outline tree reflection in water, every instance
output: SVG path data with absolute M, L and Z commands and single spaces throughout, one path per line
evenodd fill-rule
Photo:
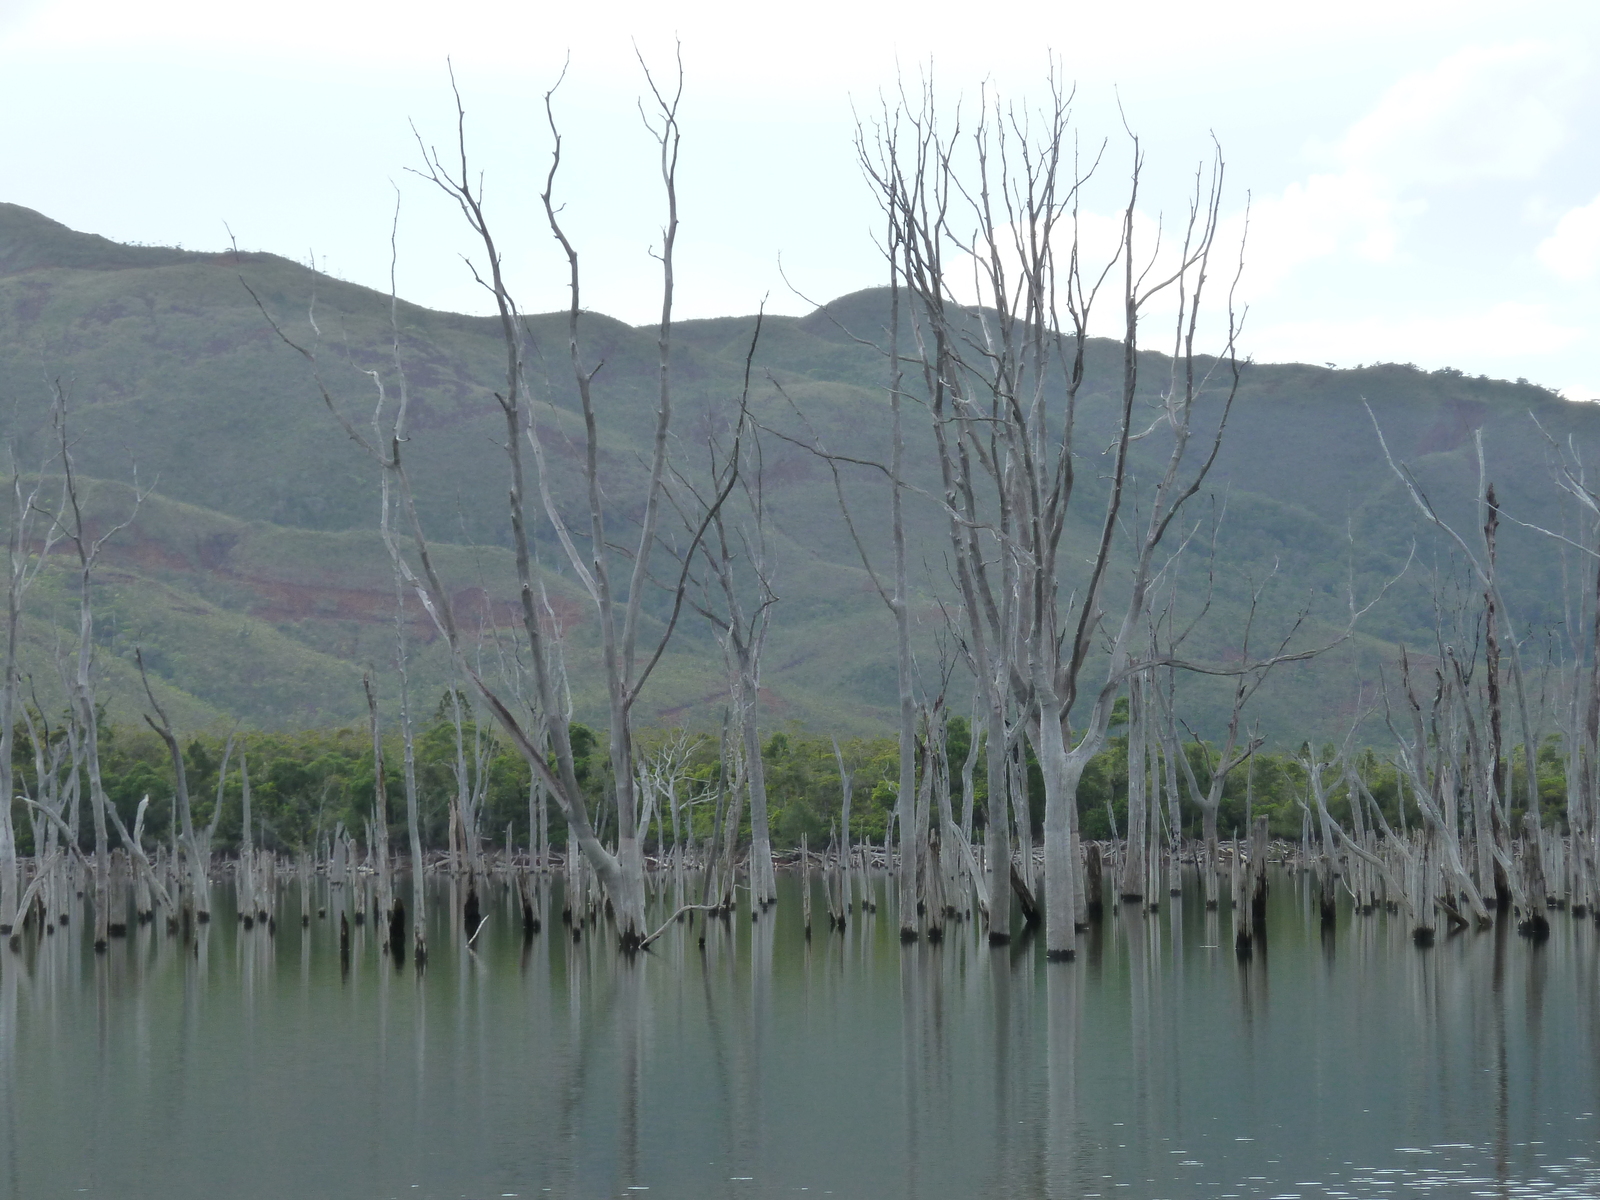
M 1245 959 L 1235 954 L 1230 913 L 1205 910 L 1195 885 L 1154 912 L 1118 903 L 1081 936 L 1076 960 L 1049 964 L 1035 938 L 991 948 L 972 921 L 952 921 L 942 944 L 898 942 L 891 892 L 876 882 L 883 914 L 856 910 L 843 930 L 802 938 L 794 878 L 765 913 L 684 919 L 646 953 L 624 956 L 605 935 L 574 937 L 559 923 L 525 939 L 516 889 L 496 879 L 483 895 L 488 924 L 471 946 L 441 894 L 426 969 L 388 960 L 379 928 L 352 924 L 348 968 L 339 960 L 336 898 L 319 879 L 304 902 L 287 884 L 275 933 L 233 921 L 227 888 L 218 888 L 215 920 L 180 937 L 142 925 L 98 956 L 83 943 L 85 906 L 75 903 L 67 927 L 0 951 L 0 1179 L 6 1195 L 227 1196 L 477 1195 L 767 1197 L 797 1194 L 920 1199 L 1224 1194 L 1389 1196 L 1420 1187 L 1535 1196 L 1600 1188 L 1591 1156 L 1600 1089 L 1596 935 L 1593 923 L 1563 918 L 1543 945 L 1514 936 L 1507 924 L 1418 948 L 1398 922 L 1342 911 L 1330 944 L 1301 878 L 1275 879 L 1266 930 Z M 559 884 L 538 884 L 539 911 L 560 912 Z

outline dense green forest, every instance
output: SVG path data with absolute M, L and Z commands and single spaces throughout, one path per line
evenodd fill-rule
M 240 757 L 248 764 L 257 845 L 293 853 L 343 824 L 360 838 L 373 809 L 375 771 L 370 732 L 364 725 L 299 731 L 253 731 L 236 735 L 218 823 L 217 849 L 230 853 L 240 843 Z M 832 740 L 790 729 L 771 733 L 762 747 L 775 848 L 794 849 L 804 835 L 814 849 L 826 844 L 840 815 L 841 787 Z M 130 828 L 140 799 L 150 797 L 145 829 L 156 839 L 171 840 L 172 765 L 157 735 L 142 727 L 111 724 L 102 728 L 102 768 L 107 794 Z M 1246 830 L 1246 805 L 1269 817 L 1274 836 L 1299 839 L 1308 795 L 1302 753 L 1263 750 L 1229 776 L 1218 822 L 1224 837 Z M 416 731 L 415 746 L 423 846 L 436 850 L 448 845 L 449 805 L 456 792 L 456 729 L 447 695 Z M 851 840 L 882 843 L 896 800 L 897 746 L 891 737 L 858 737 L 838 743 L 853 783 Z M 530 846 L 529 769 L 483 729 L 484 842 L 504 848 L 507 832 L 518 851 Z M 1106 748 L 1092 761 L 1078 789 L 1083 836 L 1103 840 L 1125 832 L 1128 769 L 1126 732 L 1115 728 Z M 713 832 L 724 765 L 716 738 L 688 734 L 679 798 L 687 830 L 702 840 Z M 197 821 L 208 822 L 214 810 L 226 739 L 206 733 L 186 740 L 185 763 Z M 1375 750 L 1356 756 L 1363 779 L 1394 828 L 1420 823 L 1413 801 L 1403 805 L 1395 768 Z M 608 758 L 596 733 L 579 725 L 573 734 L 580 779 L 603 828 L 607 819 Z M 1545 821 L 1561 825 L 1567 787 L 1559 738 L 1552 735 L 1542 746 L 1537 767 Z M 406 840 L 400 735 L 390 733 L 384 750 L 391 844 L 400 849 Z M 946 751 L 956 814 L 962 812 L 961 773 L 970 745 L 967 721 L 955 716 L 947 728 Z M 25 728 L 19 728 L 14 759 L 19 783 L 34 785 L 35 751 Z M 1029 802 L 1036 835 L 1043 815 L 1043 781 L 1030 752 L 1027 765 Z M 974 770 L 974 829 L 983 829 L 985 809 L 984 747 L 980 747 Z M 1199 836 L 1200 813 L 1180 784 L 1180 814 L 1185 837 Z M 470 787 L 480 783 L 473 745 L 480 733 L 469 721 L 462 729 Z M 32 853 L 30 823 L 20 802 L 15 811 L 22 853 Z M 552 803 L 548 820 L 553 847 L 565 846 L 564 823 Z M 1512 759 L 1513 796 L 1524 796 L 1525 764 L 1519 751 Z M 1349 819 L 1346 789 L 1333 791 L 1329 808 L 1341 822 Z M 664 812 L 647 845 L 671 844 L 670 820 Z M 644 740 L 648 750 L 679 740 L 683 731 L 658 732 Z M 1192 742 L 1185 749 L 1200 777 L 1209 748 Z M 80 827 L 86 850 L 91 841 L 86 817 Z

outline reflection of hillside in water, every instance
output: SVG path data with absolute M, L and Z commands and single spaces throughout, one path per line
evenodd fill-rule
M 4 1194 L 149 1196 L 590 1195 L 950 1197 L 1593 1195 L 1600 1182 L 1593 1149 L 1600 1046 L 1596 927 L 1561 914 L 1549 942 L 1536 946 L 1502 928 L 1417 948 L 1400 924 L 1344 913 L 1328 938 L 1302 879 L 1282 875 L 1274 884 L 1266 941 L 1247 962 L 1232 953 L 1227 913 L 1206 912 L 1193 893 L 1147 915 L 1135 904 L 1111 904 L 1073 963 L 1047 964 L 1036 942 L 990 949 L 967 922 L 950 926 L 944 944 L 900 946 L 890 910 L 854 914 L 844 933 L 801 935 L 796 880 L 785 877 L 779 906 L 764 915 L 676 926 L 650 954 L 627 960 L 598 932 L 576 939 L 556 920 L 525 944 L 514 893 L 491 884 L 488 927 L 468 949 L 442 882 L 426 973 L 386 960 L 372 925 L 354 925 L 348 969 L 339 962 L 336 897 L 319 881 L 304 931 L 296 891 L 284 892 L 275 935 L 238 926 L 221 888 L 216 919 L 190 944 L 146 925 L 99 958 L 86 948 L 82 901 L 64 929 L 0 953 L 0 1170 Z M 561 912 L 547 886 L 541 911 Z

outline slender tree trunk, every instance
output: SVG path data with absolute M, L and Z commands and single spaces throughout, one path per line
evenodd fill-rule
M 841 783 L 841 819 L 839 839 L 839 914 L 841 927 L 853 908 L 852 884 L 853 871 L 850 829 L 853 776 L 847 771 L 839 742 L 835 738 L 832 743 Z
M 916 739 L 915 730 L 914 669 L 911 651 L 909 593 L 902 488 L 905 441 L 902 412 L 903 377 L 900 354 L 900 287 L 893 287 L 890 343 L 891 463 L 890 467 L 891 515 L 894 564 L 894 589 L 891 605 L 896 625 L 897 669 L 899 700 L 899 769 L 896 813 L 899 826 L 900 854 L 897 879 L 899 933 L 902 943 L 918 940 L 920 933 L 916 908 L 915 765 Z
M 759 909 L 769 906 L 776 901 L 776 884 L 768 817 L 768 802 L 759 730 L 756 721 L 758 686 L 747 651 L 740 666 L 743 717 L 742 721 L 752 828 L 750 875 L 753 902 Z
M 991 686 L 987 709 L 988 726 L 986 740 L 987 804 L 985 818 L 985 847 L 989 876 L 988 890 L 989 898 L 988 940 L 992 944 L 1003 944 L 1010 940 L 1010 907 L 1012 860 L 1010 829 L 1007 740 L 1005 729 L 1005 703 L 996 686 Z
M 256 900 L 254 894 L 254 855 L 252 835 L 252 814 L 251 795 L 246 754 L 241 750 L 241 836 L 236 883 L 237 911 L 248 929 L 254 925 Z
M 1122 900 L 1144 899 L 1146 870 L 1145 851 L 1147 811 L 1147 728 L 1142 675 L 1136 674 L 1129 678 L 1127 826 L 1124 854 L 1118 888 Z
M 12 508 L 8 530 L 6 573 L 6 618 L 3 655 L 0 659 L 0 935 L 9 935 L 19 919 L 17 908 L 19 881 L 12 799 L 16 794 L 13 764 L 18 641 L 23 592 L 28 581 L 26 533 L 34 494 L 24 495 L 19 476 L 13 473 L 10 502 Z

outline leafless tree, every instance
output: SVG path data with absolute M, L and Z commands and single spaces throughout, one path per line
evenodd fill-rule
M 1219 231 L 1223 162 L 1196 174 L 1189 211 L 1170 259 L 1135 241 L 1144 155 L 1135 136 L 1119 245 L 1105 264 L 1089 265 L 1078 233 L 1082 190 L 1099 161 L 1080 162 L 1070 123 L 1070 97 L 1052 77 L 1047 102 L 1038 112 L 984 98 L 970 130 L 944 128 L 932 88 L 886 112 L 874 132 L 862 134 L 862 157 L 891 217 L 889 254 L 940 450 L 942 497 L 979 680 L 988 701 L 992 807 L 1005 790 L 993 767 L 1009 704 L 1017 705 L 1045 781 L 1045 901 L 1047 954 L 1071 958 L 1078 912 L 1077 784 L 1090 758 L 1103 746 L 1115 696 L 1133 671 L 1159 545 L 1214 461 L 1238 381 L 1231 308 L 1219 360 L 1198 353 L 1199 316 Z M 1103 287 L 1115 277 L 1123 327 L 1122 372 L 1097 548 L 1086 569 L 1069 577 L 1060 546 L 1077 485 L 1077 420 L 1091 310 Z M 1170 298 L 1175 315 L 1170 376 L 1154 401 L 1141 397 L 1139 346 L 1146 312 L 1158 298 Z M 1166 460 L 1147 484 L 1133 472 L 1132 451 L 1141 440 L 1165 444 Z M 1092 657 L 1105 665 L 1101 683 L 1088 687 L 1086 724 L 1069 736 L 1068 725 Z M 979 307 L 964 304 L 947 259 L 956 258 L 977 283 Z M 993 811 L 988 823 L 995 884 L 1010 858 Z M 1196 407 L 1207 394 L 1215 398 L 1214 424 L 1196 440 Z M 1006 937 L 1002 904 L 991 905 L 991 938 Z M 1143 488 L 1136 526 L 1128 520 L 1130 488 Z
M 141 649 L 136 648 L 135 657 L 151 711 L 145 715 L 146 722 L 162 739 L 167 748 L 174 773 L 174 816 L 180 830 L 181 844 L 191 880 L 180 901 L 185 920 L 209 921 L 209 881 L 210 849 L 223 807 L 223 792 L 234 745 L 234 732 L 228 735 L 219 771 L 218 791 L 209 826 L 197 830 L 194 822 L 186 765 L 180 744 L 165 712 L 156 698 L 145 669 Z
M 554 188 L 562 161 L 562 138 L 555 118 L 554 87 L 544 100 L 555 149 L 541 198 L 548 225 L 566 256 L 569 271 L 568 348 L 585 434 L 583 453 L 587 529 L 575 533 L 552 495 L 524 368 L 525 330 L 503 270 L 502 255 L 485 211 L 482 179 L 468 161 L 465 110 L 457 90 L 456 143 L 450 159 L 422 143 L 422 175 L 457 205 L 483 252 L 474 276 L 492 297 L 504 345 L 506 377 L 495 398 L 504 421 L 510 483 L 509 510 L 521 605 L 522 628 L 533 685 L 529 712 L 470 661 L 447 588 L 438 570 L 416 506 L 403 457 L 408 402 L 398 350 L 393 374 L 399 385 L 398 401 L 391 405 L 382 379 L 373 373 L 379 401 L 370 438 L 345 416 L 316 371 L 324 401 L 346 430 L 378 462 L 385 495 L 383 536 L 394 562 L 448 644 L 455 664 L 516 750 L 539 777 L 567 820 L 569 843 L 580 848 L 610 897 L 621 944 L 634 949 L 644 941 L 645 867 L 637 819 L 633 710 L 676 629 L 683 606 L 688 565 L 713 516 L 737 482 L 737 450 L 677 558 L 682 570 L 665 588 L 672 606 L 653 645 L 643 645 L 644 604 L 659 554 L 673 416 L 671 359 L 677 208 L 678 112 L 682 88 L 681 62 L 674 90 L 662 90 L 646 69 L 645 77 L 654 105 L 644 119 L 656 140 L 667 211 L 659 257 L 663 272 L 662 313 L 658 331 L 657 409 L 642 516 L 635 542 L 619 553 L 609 532 L 594 387 L 600 364 L 588 365 L 583 353 L 579 255 L 563 226 Z M 531 452 L 544 512 L 598 617 L 609 712 L 609 746 L 619 828 L 615 851 L 601 843 L 576 777 L 568 718 L 561 703 L 553 649 L 540 610 L 526 506 L 525 446 Z M 315 350 L 293 341 L 274 323 L 284 341 L 316 365 Z M 405 534 L 388 522 L 391 495 Z
M 15 920 L 11 933 L 13 949 L 21 945 L 20 924 L 36 897 L 45 923 L 52 923 L 65 914 L 70 883 L 63 868 L 75 855 L 81 859 L 75 836 L 64 815 L 72 788 L 66 778 L 69 754 L 76 741 L 53 730 L 36 695 L 18 707 L 33 751 L 34 773 L 31 787 L 19 794 L 27 802 L 33 834 L 35 874 L 15 906 Z
M 1502 513 L 1488 470 L 1481 428 L 1475 433 L 1478 531 L 1470 540 L 1445 520 L 1412 470 L 1395 459 L 1369 406 L 1383 456 L 1422 519 L 1440 532 L 1473 579 L 1482 601 L 1481 616 L 1466 622 L 1466 604 L 1459 605 L 1455 625 L 1469 624 L 1484 646 L 1481 695 L 1474 681 L 1477 654 L 1446 634 L 1443 589 L 1435 582 L 1435 604 L 1440 625 L 1434 680 L 1426 715 L 1406 657 L 1402 662 L 1404 703 L 1410 712 L 1409 729 L 1396 734 L 1418 805 L 1437 841 L 1435 849 L 1447 880 L 1466 896 L 1480 924 L 1488 915 L 1482 895 L 1493 888 L 1499 909 L 1510 904 L 1523 911 L 1525 928 L 1541 933 L 1546 927 L 1545 835 L 1540 826 L 1535 720 L 1522 650 L 1530 631 L 1519 630 L 1499 584 L 1497 536 Z M 1528 829 L 1521 869 L 1514 858 L 1509 766 L 1504 744 L 1504 682 L 1509 681 L 1522 741 L 1527 791 L 1524 819 Z M 1480 859 L 1478 878 L 1472 881 L 1462 859 L 1457 820 L 1457 791 L 1470 807 L 1472 841 Z M 1558 469 L 1558 483 L 1582 501 L 1585 490 Z M 1588 716 L 1600 728 L 1600 693 L 1591 692 Z
M 27 591 L 37 577 L 60 532 L 55 516 L 39 507 L 46 476 L 41 470 L 30 485 L 25 486 L 16 461 L 16 446 L 8 447 L 11 464 L 5 574 L 6 608 L 3 657 L 0 661 L 0 934 L 9 934 L 21 915 L 18 905 L 19 874 L 12 799 L 17 793 L 13 763 L 14 741 L 21 681 L 18 662 L 22 612 Z
M 403 760 L 403 775 L 410 854 L 414 959 L 419 968 L 425 964 L 427 954 L 426 935 L 426 865 L 422 850 L 416 767 L 414 723 L 412 717 L 409 672 L 409 654 L 405 630 L 406 608 L 405 603 L 406 593 L 402 576 L 397 566 L 394 578 L 396 598 L 395 621 L 395 664 L 400 686 L 400 719 Z
M 1232 700 L 1227 727 L 1220 746 L 1215 749 L 1190 727 L 1184 726 L 1200 751 L 1207 773 L 1202 787 L 1187 756 L 1172 738 L 1166 753 L 1179 764 L 1192 799 L 1202 813 L 1203 871 L 1206 907 L 1217 908 L 1219 846 L 1217 818 L 1226 784 L 1232 772 L 1251 758 L 1264 742 L 1259 733 L 1241 738 L 1244 708 L 1264 683 L 1275 665 L 1300 659 L 1288 649 L 1306 616 L 1302 611 L 1271 656 L 1251 664 L 1251 640 L 1265 582 L 1252 590 L 1240 643 L 1240 661 L 1248 667 L 1232 679 Z M 1167 729 L 1178 719 L 1168 693 L 1161 693 Z
M 703 582 L 697 590 L 706 598 L 694 604 L 698 612 L 714 626 L 728 661 L 732 709 L 742 742 L 752 830 L 749 873 L 753 904 L 763 909 L 776 901 L 776 886 L 759 722 L 760 666 L 773 607 L 777 602 L 766 513 L 760 443 L 754 436 L 736 440 L 748 461 L 739 468 L 741 485 L 736 491 L 744 519 L 735 522 L 731 504 L 716 504 L 708 535 L 699 542 L 700 557 L 714 583 Z M 680 488 L 694 499 L 696 509 L 712 507 L 691 480 L 679 477 Z M 759 316 L 745 363 L 744 397 L 748 398 L 751 364 L 760 333 Z M 709 467 L 712 484 L 720 483 L 718 455 L 713 445 Z
M 106 543 L 132 521 L 145 494 L 135 490 L 133 509 L 121 522 L 111 524 L 96 536 L 90 530 L 74 466 L 65 389 L 55 382 L 53 415 L 63 475 L 65 504 L 56 519 L 64 539 L 72 544 L 78 561 L 79 612 L 79 636 L 71 688 L 75 718 L 81 740 L 95 836 L 94 887 L 95 926 L 94 945 L 100 951 L 108 945 L 110 920 L 109 847 L 106 812 L 111 806 L 103 785 L 100 756 L 99 714 L 93 678 L 94 627 L 92 601 L 92 578 L 95 564 Z

